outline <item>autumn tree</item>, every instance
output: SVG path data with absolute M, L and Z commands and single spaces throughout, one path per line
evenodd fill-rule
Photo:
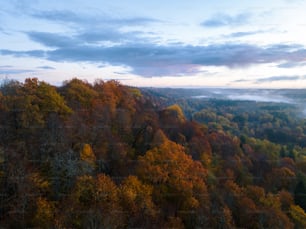
M 293 219 L 293 220 L 295 224 L 296 228 L 305 228 L 306 226 L 306 214 L 305 212 L 300 206 L 296 205 L 291 205 L 290 208 L 290 214 Z
M 53 226 L 55 221 L 54 217 L 55 215 L 55 208 L 53 204 L 49 201 L 44 198 L 38 197 L 36 201 L 36 212 L 33 220 L 33 224 L 41 228 L 49 228 Z
M 60 90 L 67 102 L 68 102 L 69 106 L 76 110 L 80 109 L 81 108 L 85 108 L 89 109 L 92 104 L 93 99 L 97 96 L 97 93 L 89 83 L 85 81 L 74 78 L 73 80 L 67 81 L 64 82 L 64 85 Z
M 153 201 L 152 196 L 153 188 L 151 185 L 143 184 L 137 177 L 133 176 L 128 176 L 123 182 L 120 187 L 121 199 L 122 205 L 124 209 L 127 213 L 128 222 L 128 227 L 139 227 L 146 228 L 151 227 L 152 223 L 156 222 L 157 216 L 157 209 Z
M 92 149 L 92 147 L 88 144 L 84 144 L 81 150 L 80 155 L 80 167 L 81 171 L 85 174 L 90 174 L 95 170 L 96 166 L 96 157 Z
M 65 201 L 67 206 L 64 210 L 66 214 L 62 216 L 58 216 L 61 222 L 61 225 L 65 227 L 72 226 L 76 228 L 120 228 L 124 225 L 125 217 L 120 206 L 119 194 L 119 190 L 110 177 L 109 177 L 104 174 L 98 174 L 96 178 L 88 175 L 79 176 L 71 195 Z
M 139 157 L 139 162 L 137 175 L 146 183 L 153 185 L 153 196 L 159 206 L 161 206 L 165 214 L 169 216 L 179 215 L 183 219 L 186 226 L 191 227 L 202 225 L 202 226 L 207 225 L 208 219 L 198 218 L 206 214 L 210 204 L 205 179 L 206 181 L 207 172 L 203 167 L 200 162 L 193 161 L 184 151 L 184 147 L 168 140 L 160 130 L 157 133 L 159 140 L 154 148 L 146 152 L 144 156 Z

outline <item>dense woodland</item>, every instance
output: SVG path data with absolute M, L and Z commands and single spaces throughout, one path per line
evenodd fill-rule
M 0 228 L 7 228 L 225 228 L 306 228 L 306 120 L 294 115 L 295 109 L 288 105 L 234 101 L 182 99 L 174 98 L 159 91 L 124 86 L 115 81 L 97 81 L 92 84 L 78 79 L 74 79 L 64 82 L 62 86 L 56 87 L 34 78 L 24 82 L 8 81 L 0 85 Z

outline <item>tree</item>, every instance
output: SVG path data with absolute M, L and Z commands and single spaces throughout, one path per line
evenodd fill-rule
M 291 170 L 285 167 L 280 167 L 282 168 L 273 168 L 271 172 L 266 175 L 266 184 L 267 190 L 274 192 L 279 191 L 283 189 L 291 191 L 295 190 L 294 189 L 296 178 L 296 177 L 295 173 Z
M 87 175 L 79 176 L 73 191 L 66 201 L 68 201 L 66 208 L 64 210 L 66 215 L 59 216 L 61 223 L 64 227 L 89 228 L 121 228 L 125 223 L 125 216 L 120 206 L 119 195 L 119 190 L 110 177 L 109 177 L 104 174 L 98 174 L 96 178 Z
M 44 198 L 38 197 L 36 201 L 36 212 L 33 221 L 34 225 L 39 227 L 42 228 L 51 228 L 54 224 L 55 207 L 53 206 L 54 205 Z
M 176 104 L 169 106 L 161 111 L 159 113 L 161 124 L 163 128 L 170 138 L 172 140 L 178 142 L 184 142 L 185 139 L 182 139 L 182 137 L 185 138 L 180 132 L 180 127 L 185 123 L 186 119 L 182 110 L 180 106 Z
M 294 200 L 292 194 L 285 190 L 281 190 L 278 194 L 279 195 L 279 199 L 281 204 L 281 207 L 282 211 L 287 212 L 289 211 L 290 207 L 290 206 L 294 204 Z
M 137 227 L 146 228 L 150 226 L 156 219 L 157 211 L 155 204 L 153 203 L 152 196 L 153 188 L 151 185 L 143 184 L 137 177 L 133 176 L 129 176 L 124 179 L 120 187 L 121 199 L 122 205 L 124 209 L 128 214 L 128 227 Z
M 161 206 L 164 212 L 168 216 L 180 215 L 187 227 L 203 226 L 207 225 L 208 221 L 201 218 L 208 211 L 210 203 L 205 181 L 207 176 L 207 171 L 200 162 L 193 161 L 191 157 L 184 152 L 185 148 L 169 140 L 164 136 L 162 136 L 160 145 L 156 146 L 138 158 L 139 162 L 137 170 L 137 174 L 144 182 L 153 186 L 153 197 L 159 206 Z
M 95 170 L 96 164 L 96 157 L 90 145 L 88 144 L 84 144 L 82 149 L 80 153 L 80 161 L 81 171 L 85 174 L 90 174 Z
M 78 110 L 82 108 L 88 109 L 91 107 L 93 99 L 97 97 L 97 93 L 88 82 L 84 81 L 75 78 L 71 80 L 64 82 L 64 85 L 62 89 L 61 87 L 61 92 L 68 103 L 70 107 L 71 107 L 75 110 Z
M 290 214 L 295 224 L 296 228 L 306 228 L 306 214 L 302 208 L 300 206 L 296 205 L 291 205 L 290 210 Z
M 304 180 L 300 180 L 297 184 L 295 188 L 294 194 L 294 198 L 295 204 L 299 205 L 299 206 L 305 210 L 306 208 L 306 190 L 305 185 L 303 181 Z

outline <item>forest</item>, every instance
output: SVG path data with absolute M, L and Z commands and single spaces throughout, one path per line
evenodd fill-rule
M 96 80 L 93 84 L 76 78 L 63 82 L 62 86 L 54 86 L 35 78 L 28 78 L 23 82 L 8 80 L 0 85 L 0 228 L 222 228 L 280 228 L 289 229 L 306 228 L 306 117 L 302 115 L 300 106 L 306 103 L 306 90 L 283 92 L 301 102 L 296 104 L 278 102 L 230 100 L 222 97 L 204 98 L 203 92 L 192 89 L 175 89 L 137 88 L 123 85 L 116 81 Z M 205 99 L 194 98 L 199 94 Z

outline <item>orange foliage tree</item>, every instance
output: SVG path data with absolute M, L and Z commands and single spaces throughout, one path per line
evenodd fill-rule
M 174 216 L 179 215 L 184 221 L 186 225 L 193 226 L 200 225 L 204 226 L 207 221 L 205 221 L 205 214 L 209 208 L 210 204 L 209 197 L 205 181 L 207 176 L 207 171 L 200 162 L 192 160 L 190 156 L 185 153 L 185 148 L 167 139 L 160 130 L 155 134 L 158 135 L 156 145 L 143 156 L 139 156 L 139 164 L 137 170 L 137 175 L 146 183 L 153 185 L 153 195 L 158 205 L 162 206 L 162 208 L 168 216 Z

